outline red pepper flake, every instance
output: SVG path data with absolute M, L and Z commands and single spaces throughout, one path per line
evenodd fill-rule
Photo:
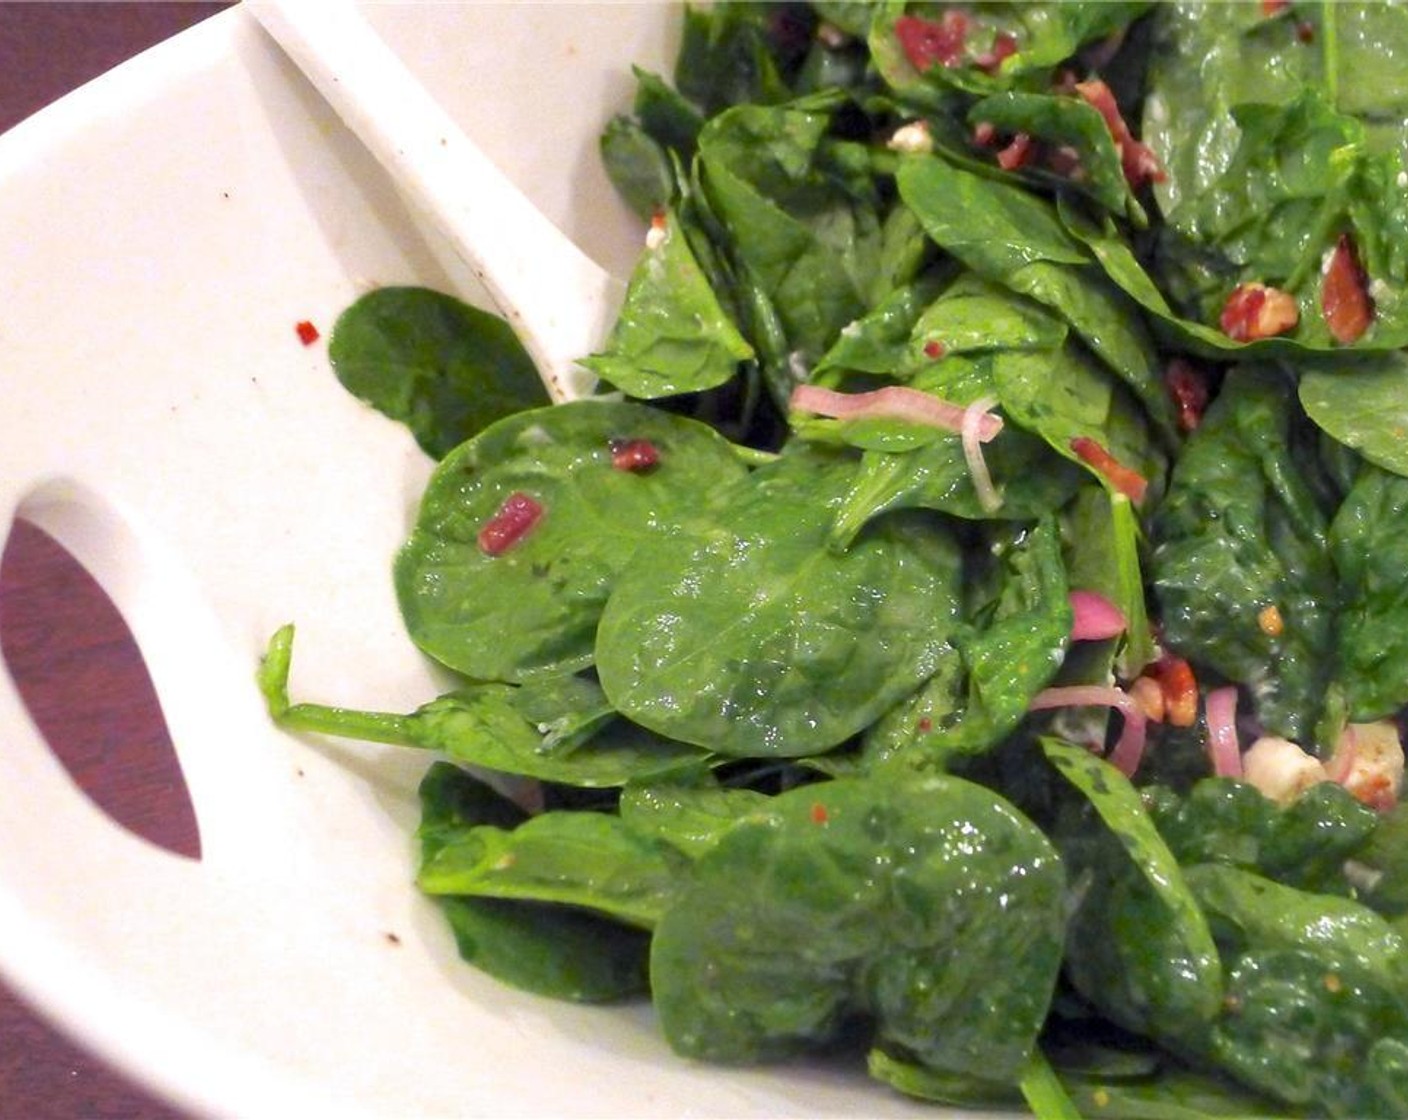
M 926 341 L 923 347 L 923 352 L 926 357 L 935 360 L 942 358 L 946 353 L 946 347 L 942 341 L 935 339 L 931 339 Z
M 818 825 L 823 825 L 829 822 L 829 814 L 825 805 L 819 802 L 815 802 L 811 807 L 810 812 L 810 818 L 812 822 Z
M 543 515 L 543 507 L 532 497 L 520 491 L 515 491 L 503 503 L 495 515 L 482 526 L 478 534 L 477 543 L 482 552 L 490 556 L 500 555 L 516 544 L 531 531 Z
M 1321 292 L 1321 304 L 1322 314 L 1332 336 L 1341 344 L 1348 345 L 1358 340 L 1370 326 L 1374 317 L 1373 305 L 1368 294 L 1367 279 L 1358 261 L 1353 241 L 1348 234 L 1341 234 L 1324 271 Z
M 647 471 L 658 465 L 660 457 L 657 447 L 647 438 L 611 440 L 610 446 L 612 465 L 615 469 L 638 473 Z
M 1163 182 L 1168 175 L 1151 149 L 1134 138 L 1117 105 L 1113 93 L 1105 82 L 1097 79 L 1075 83 L 1075 93 L 1098 111 L 1104 120 L 1120 155 L 1123 172 L 1131 189 L 1138 189 L 1147 182 Z
M 1177 727 L 1192 727 L 1197 721 L 1198 693 L 1197 681 L 1190 664 L 1184 659 L 1165 652 L 1152 667 L 1150 674 L 1160 687 L 1164 701 L 1164 719 L 1170 724 Z
M 310 346 L 319 340 L 320 333 L 315 325 L 310 320 L 302 320 L 295 324 L 295 331 L 301 343 L 305 346 Z
M 1103 476 L 1116 489 L 1137 503 L 1143 500 L 1147 487 L 1147 481 L 1133 469 L 1121 463 L 1097 441 L 1088 437 L 1078 437 L 1070 441 L 1070 448 L 1076 456 Z
M 1009 144 L 998 152 L 996 158 L 998 165 L 1005 171 L 1014 171 L 1030 162 L 1033 154 L 1032 137 L 1026 133 L 1017 133 Z
M 1247 342 L 1282 334 L 1294 329 L 1298 322 L 1299 312 L 1294 297 L 1284 291 L 1256 282 L 1249 282 L 1238 286 L 1230 294 L 1220 315 L 1219 323 L 1222 331 L 1235 341 Z
M 1206 377 L 1202 371 L 1183 358 L 1174 358 L 1165 369 L 1164 378 L 1166 389 L 1175 407 L 1178 426 L 1185 433 L 1195 430 L 1200 423 L 1209 400 L 1209 391 Z
M 919 719 L 916 726 L 918 732 L 922 734 L 926 734 L 932 731 L 933 725 L 932 720 L 929 716 L 924 716 Z
M 952 68 L 962 61 L 966 48 L 968 17 L 964 12 L 950 8 L 938 21 L 907 15 L 899 17 L 894 24 L 896 36 L 908 60 L 915 69 L 922 72 L 936 65 Z

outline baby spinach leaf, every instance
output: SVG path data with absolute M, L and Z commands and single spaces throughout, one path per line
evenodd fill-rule
M 878 272 L 882 233 L 878 199 L 864 148 L 827 137 L 837 100 L 833 95 L 819 95 L 785 107 L 741 106 L 711 119 L 700 136 L 699 174 L 708 202 L 728 232 L 733 250 L 775 310 L 788 342 L 788 351 L 798 351 L 810 364 L 823 355 L 844 327 L 864 313 Z
M 1305 892 L 1225 863 L 1205 863 L 1184 868 L 1184 877 L 1209 920 L 1217 941 L 1241 949 L 1314 951 L 1327 971 L 1349 968 L 1401 999 L 1408 998 L 1408 942 L 1384 919 L 1368 907 L 1347 898 Z
M 488 429 L 441 462 L 423 496 L 415 528 L 396 559 L 395 578 L 401 609 L 412 638 L 429 655 L 472 678 L 515 681 L 579 669 L 590 663 L 598 616 L 615 579 L 643 543 L 697 510 L 746 470 L 727 442 L 705 425 L 644 406 L 600 400 L 586 400 L 513 415 Z M 511 496 L 521 493 L 535 500 L 544 512 L 528 533 L 504 552 L 490 556 L 479 544 L 478 535 Z M 636 439 L 649 441 L 659 453 L 659 465 L 646 471 L 618 470 L 612 464 L 613 443 Z
M 1408 357 L 1397 351 L 1368 357 L 1342 368 L 1304 370 L 1298 385 L 1300 401 L 1310 418 L 1328 435 L 1359 452 L 1371 462 L 1398 475 L 1408 475 L 1408 441 L 1403 437 L 1408 430 Z
M 620 813 L 623 820 L 637 833 L 662 839 L 691 858 L 696 858 L 713 847 L 727 830 L 742 817 L 766 807 L 769 799 L 767 795 L 749 788 L 732 788 L 721 785 L 709 771 L 699 769 L 657 780 L 645 779 L 628 783 L 621 796 Z
M 329 358 L 337 377 L 348 391 L 394 420 L 405 423 L 423 449 L 436 460 L 496 420 L 549 402 L 533 363 L 510 328 L 500 317 L 470 306 L 450 296 L 419 287 L 380 287 L 359 298 L 339 316 L 329 340 Z
M 525 900 L 578 906 L 645 929 L 651 928 L 669 905 L 687 865 L 685 859 L 663 843 L 636 834 L 617 816 L 596 812 L 558 810 L 531 817 L 511 830 L 491 825 L 477 825 L 439 836 L 440 845 L 423 859 L 417 874 L 417 885 L 428 894 Z
M 984 98 L 969 110 L 968 119 L 975 125 L 985 122 L 1004 134 L 1022 133 L 1057 147 L 1066 147 L 1078 154 L 1083 176 L 1075 183 L 1068 177 L 1046 176 L 1065 188 L 1081 190 L 1116 218 L 1127 218 L 1140 228 L 1148 223 L 1143 210 L 1131 191 L 1110 129 L 1100 112 L 1091 104 L 1073 95 L 1009 91 Z
M 432 897 L 448 921 L 462 959 L 504 982 L 541 995 L 584 1002 L 612 1001 L 645 993 L 648 988 L 648 934 L 574 908 L 495 898 L 441 895 Z M 423 859 L 429 860 L 464 830 L 488 823 L 510 828 L 524 818 L 521 810 L 457 767 L 444 762 L 432 764 L 419 786 L 422 816 L 419 832 Z
M 970 572 L 964 623 L 954 634 L 942 666 L 918 693 L 876 721 L 864 737 L 865 758 L 869 765 L 881 765 L 893 758 L 943 768 L 951 758 L 988 749 L 1012 731 L 1026 714 L 1033 697 L 1053 679 L 1069 643 L 1071 616 L 1059 538 L 1054 522 L 1046 519 L 1032 528 L 990 533 L 987 572 Z
M 602 615 L 595 655 L 605 693 L 623 715 L 662 734 L 727 755 L 793 757 L 825 752 L 859 731 L 934 672 L 938 652 L 956 615 L 960 557 L 953 535 L 931 518 L 895 516 L 876 523 L 843 553 L 828 547 L 828 535 L 836 507 L 855 471 L 852 459 L 798 449 L 727 490 L 715 515 L 649 541 L 619 578 Z
M 603 350 L 580 363 L 632 397 L 649 399 L 709 389 L 726 382 L 736 374 L 739 363 L 753 358 L 753 351 L 724 310 L 693 253 L 675 215 L 667 214 L 634 269 L 622 309 Z
M 1223 981 L 1220 960 L 1208 924 L 1176 861 L 1143 806 L 1138 792 L 1118 770 L 1086 749 L 1046 737 L 1040 745 L 1053 766 L 1079 791 L 1088 805 L 1058 827 L 1055 840 L 1083 892 L 1071 921 L 1069 944 L 1080 948 L 1067 954 L 1066 969 L 1076 988 L 1114 1022 L 1150 1037 L 1175 1041 L 1201 1036 L 1222 1005 Z
M 287 691 L 293 629 L 287 626 L 274 635 L 260 669 L 260 686 L 273 719 L 286 729 L 437 751 L 463 763 L 501 772 L 586 788 L 621 786 L 631 778 L 669 773 L 684 764 L 702 761 L 701 751 L 683 744 L 665 741 L 618 719 L 596 683 L 582 678 L 537 680 L 524 686 L 490 682 L 469 685 L 440 697 L 407 714 L 366 711 L 306 703 L 290 704 Z
M 1348 962 L 1332 966 L 1312 945 L 1302 949 L 1253 948 L 1237 957 L 1228 970 L 1228 1008 L 1215 1025 L 1208 1042 L 1208 1058 L 1255 1089 L 1321 1115 L 1348 1118 L 1400 1115 L 1408 1098 L 1408 1045 L 1408 1015 L 1401 997 Z
M 1329 546 L 1341 587 L 1335 647 L 1335 678 L 1343 692 L 1351 719 L 1362 722 L 1394 715 L 1408 700 L 1408 542 L 1402 527 L 1408 523 L 1408 479 L 1366 465 L 1329 526 Z
M 1326 548 L 1328 524 L 1304 469 L 1311 457 L 1296 450 L 1306 445 L 1294 407 L 1293 387 L 1273 370 L 1245 366 L 1229 378 L 1174 468 L 1168 494 L 1153 520 L 1151 575 L 1168 646 L 1250 688 L 1261 723 L 1272 731 L 1304 742 L 1324 695 L 1332 664 L 1325 654 L 1332 642 L 1335 578 Z M 1267 633 L 1257 622 L 1259 610 L 1275 605 L 1284 625 L 1279 633 Z
M 1015 1081 L 1025 1067 L 1052 991 L 1061 950 L 1062 875 L 1059 860 L 1039 831 L 1004 800 L 982 787 L 947 776 L 914 780 L 840 779 L 781 794 L 763 811 L 738 822 L 697 863 L 689 884 L 657 925 L 650 960 L 655 1005 L 671 1046 L 687 1056 L 735 1062 L 756 1060 L 826 1043 L 857 1012 L 873 1020 L 877 1045 L 900 1050 L 935 1070 L 996 1082 Z

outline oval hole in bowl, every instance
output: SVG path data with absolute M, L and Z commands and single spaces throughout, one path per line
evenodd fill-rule
M 151 679 L 127 623 L 95 579 L 54 538 L 21 517 L 12 521 L 0 563 L 0 651 L 28 711 L 57 758 L 85 794 L 120 826 L 177 855 L 200 859 L 199 830 L 192 802 Z

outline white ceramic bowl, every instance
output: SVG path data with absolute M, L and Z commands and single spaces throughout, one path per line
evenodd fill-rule
M 333 380 L 323 345 L 300 346 L 293 324 L 308 318 L 324 330 L 357 295 L 378 284 L 413 283 L 468 292 L 373 162 L 243 10 L 234 9 L 161 46 L 39 114 L 0 139 L 0 400 L 0 515 L 22 512 L 55 533 L 101 581 L 130 623 L 155 683 L 199 820 L 203 859 L 174 857 L 118 828 L 76 789 L 36 733 L 7 677 L 0 675 L 0 965 L 10 981 L 86 1043 L 176 1101 L 202 1112 L 251 1116 L 554 1116 L 935 1115 L 849 1070 L 702 1068 L 672 1056 L 646 1010 L 573 1007 L 512 992 L 458 962 L 448 930 L 412 885 L 416 784 L 428 760 L 416 753 L 282 735 L 268 723 L 251 676 L 268 635 L 283 621 L 298 622 L 294 695 L 362 707 L 408 709 L 435 694 L 441 682 L 402 635 L 388 568 L 429 466 L 404 431 L 354 402 Z M 468 131 L 590 254 L 624 274 L 642 233 L 609 189 L 596 157 L 596 136 L 609 115 L 629 105 L 631 61 L 667 73 L 679 13 L 657 5 L 490 5 L 372 6 L 368 16 Z

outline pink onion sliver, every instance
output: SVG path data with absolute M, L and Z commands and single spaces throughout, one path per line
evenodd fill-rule
M 1208 754 L 1216 776 L 1242 778 L 1242 762 L 1236 724 L 1237 690 L 1234 686 L 1225 686 L 1210 691 L 1206 696 L 1205 711 L 1208 733 Z
M 1100 640 L 1114 637 L 1124 632 L 1127 627 L 1127 621 L 1121 610 L 1102 595 L 1088 590 L 1074 590 L 1069 593 L 1069 600 L 1073 612 L 1072 639 L 1076 641 Z
M 1132 777 L 1137 770 L 1146 744 L 1147 718 L 1135 700 L 1123 690 L 1113 686 L 1090 685 L 1049 688 L 1037 694 L 1029 705 L 1030 711 L 1064 707 L 1101 706 L 1116 708 L 1123 718 L 1121 732 L 1107 760 L 1127 777 Z
M 793 391 L 789 402 L 792 409 L 838 419 L 886 418 L 908 421 L 961 433 L 967 409 L 923 391 L 903 386 L 891 386 L 862 393 L 844 393 L 812 385 L 799 385 Z M 1001 431 L 1003 424 L 1001 418 L 985 412 L 977 433 L 980 442 L 989 442 Z
M 986 396 L 972 403 L 965 409 L 960 428 L 961 442 L 966 462 L 980 505 L 985 512 L 992 513 L 1001 507 L 1002 498 L 994 485 L 981 448 L 981 433 L 984 420 L 990 416 L 989 410 L 997 403 L 996 397 Z
M 1358 753 L 1357 735 L 1352 724 L 1347 724 L 1341 735 L 1336 749 L 1326 766 L 1329 781 L 1342 785 L 1353 769 Z

